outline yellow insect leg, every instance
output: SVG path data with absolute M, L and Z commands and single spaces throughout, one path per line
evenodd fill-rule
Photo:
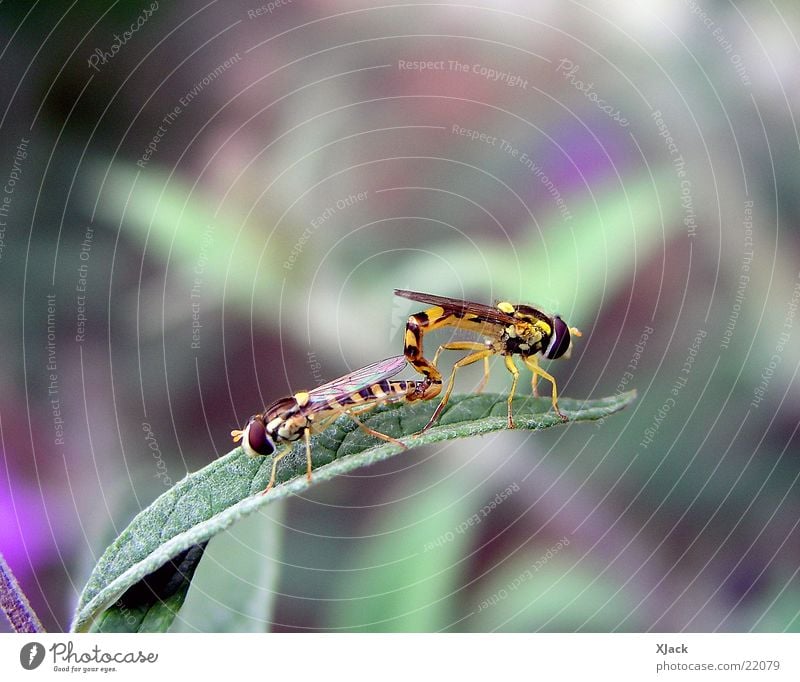
M 306 450 L 307 470 L 307 481 L 311 483 L 312 477 L 312 467 L 311 444 L 310 440 L 311 434 L 321 432 L 327 428 L 340 416 L 341 412 L 337 412 L 326 418 L 318 422 L 312 422 L 312 424 L 304 429 L 304 438 Z
M 397 439 L 370 428 L 354 415 L 367 412 L 376 407 L 380 402 L 371 405 L 363 406 L 358 409 L 349 411 L 344 408 L 336 411 L 325 419 L 315 423 L 310 427 L 304 428 L 304 438 L 306 451 L 307 469 L 307 479 L 310 483 L 312 479 L 311 434 L 323 431 L 342 415 L 349 417 L 364 431 L 370 435 L 392 443 L 406 450 L 407 446 Z M 293 449 L 289 446 L 273 456 L 270 478 L 267 488 L 261 494 L 266 494 L 275 486 L 278 462 Z
M 310 438 L 311 430 L 307 427 L 304 431 L 304 437 L 306 449 L 307 469 L 307 481 L 311 483 L 312 473 L 312 468 L 311 449 Z
M 291 451 L 291 447 L 285 447 L 283 450 L 273 456 L 270 479 L 267 487 L 260 494 L 265 495 L 271 490 L 275 483 L 278 462 Z
M 508 355 L 504 358 L 506 367 L 513 377 L 511 389 L 507 400 L 508 410 L 508 428 L 513 429 L 514 427 L 512 413 L 512 403 L 519 377 L 519 371 L 514 362 L 512 356 Z
M 554 377 L 539 366 L 538 360 L 535 356 L 532 356 L 524 358 L 525 365 L 533 372 L 534 377 L 539 376 L 548 381 L 552 384 L 552 403 L 555 411 L 562 421 L 567 421 L 568 417 L 559 410 L 557 396 L 557 386 Z
M 490 376 L 489 357 L 488 355 L 484 357 L 484 374 L 477 388 L 476 389 L 476 393 L 482 393 L 486 386 Z
M 433 365 L 438 367 L 438 358 L 442 350 L 460 350 L 481 351 L 486 350 L 486 345 L 478 342 L 453 342 L 440 345 L 435 354 L 432 363 Z M 489 354 L 483 358 L 484 364 L 484 374 L 475 392 L 480 393 L 483 391 L 489 379 L 490 374 L 489 361 Z
M 405 450 L 409 449 L 406 445 L 400 441 L 388 435 L 371 428 L 365 424 L 352 413 L 348 412 L 344 413 L 349 417 L 364 431 L 370 435 L 394 444 Z
M 275 484 L 278 462 L 291 451 L 292 447 L 288 446 L 281 451 L 273 456 L 270 479 L 267 487 L 261 494 L 267 494 Z M 312 429 L 308 427 L 304 429 L 304 438 L 306 451 L 307 469 L 307 480 L 309 483 L 312 479 L 312 469 L 311 446 L 310 440 Z M 336 414 L 320 423 L 314 425 L 314 432 L 322 430 L 334 421 L 340 415 Z
M 439 416 L 449 400 L 451 394 L 454 386 L 455 378 L 458 369 L 473 363 L 486 359 L 493 354 L 493 350 L 488 349 L 481 345 L 482 350 L 473 353 L 461 359 L 454 364 L 452 373 L 444 396 L 428 422 L 419 433 L 421 433 L 430 428 Z
M 383 402 L 383 401 L 369 405 L 363 406 L 356 409 L 342 409 L 338 411 L 315 428 L 315 432 L 323 430 L 334 421 L 343 415 L 348 417 L 354 421 L 364 432 L 377 438 L 391 442 L 405 450 L 409 448 L 404 443 L 388 435 L 371 428 L 358 419 L 356 415 L 362 414 L 370 411 Z
M 539 375 L 533 372 L 531 381 L 532 393 L 534 397 L 539 397 L 538 386 L 538 381 Z
M 364 432 L 377 438 L 391 442 L 405 450 L 408 449 L 406 445 L 400 441 L 383 433 L 369 427 L 360 420 L 356 415 L 362 414 L 370 411 L 379 405 L 386 401 L 382 401 L 353 410 L 342 410 L 336 417 L 342 414 L 353 420 Z

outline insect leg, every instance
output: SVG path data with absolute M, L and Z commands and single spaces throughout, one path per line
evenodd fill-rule
M 531 389 L 534 398 L 539 398 L 539 376 L 535 371 L 531 375 Z M 525 358 L 525 364 L 528 365 L 527 358 Z
M 393 443 L 407 450 L 407 446 L 398 440 L 368 427 L 351 412 L 344 409 L 339 409 L 325 419 L 304 429 L 304 436 L 307 465 L 307 481 L 312 481 L 311 436 L 312 432 L 317 433 L 324 430 L 342 415 L 346 415 L 356 422 L 360 428 L 369 434 L 379 438 Z M 291 445 L 273 456 L 270 478 L 267 488 L 261 494 L 267 494 L 275 484 L 278 462 L 292 450 Z M 376 407 L 378 403 L 359 408 L 357 412 L 366 412 Z
M 476 389 L 476 393 L 482 393 L 486 386 L 488 382 L 490 374 L 489 359 L 488 355 L 484 357 L 484 374 L 477 388 Z
M 285 448 L 281 451 L 273 455 L 270 479 L 268 485 L 264 491 L 260 494 L 265 495 L 271 490 L 275 483 L 278 462 L 291 451 L 291 446 Z
M 552 403 L 555 411 L 562 421 L 567 421 L 568 417 L 559 410 L 557 398 L 557 386 L 554 377 L 539 366 L 538 361 L 534 356 L 523 358 L 526 365 L 534 374 L 534 376 L 540 376 L 552 384 Z
M 432 364 L 438 367 L 438 358 L 442 350 L 461 350 L 482 351 L 486 349 L 486 345 L 478 342 L 453 342 L 440 345 L 433 359 Z M 484 374 L 475 392 L 480 393 L 484 390 L 490 374 L 489 367 L 489 355 L 484 357 Z
M 352 413 L 345 413 L 364 431 L 370 435 L 394 444 L 405 450 L 409 449 L 406 445 L 397 439 L 369 427 L 365 424 Z
M 430 428 L 437 419 L 448 402 L 454 386 L 455 377 L 458 369 L 465 366 L 485 359 L 493 354 L 493 350 L 481 346 L 482 350 L 473 353 L 461 359 L 454 364 L 452 373 L 444 396 L 428 422 L 419 433 L 421 433 Z
M 304 432 L 304 437 L 306 449 L 307 469 L 307 481 L 310 482 L 312 477 L 312 469 L 311 448 L 310 441 L 311 429 L 305 427 Z
M 512 404 L 519 376 L 519 371 L 514 362 L 512 356 L 506 354 L 505 359 L 505 364 L 508 370 L 513 375 L 512 386 L 507 400 L 508 408 L 508 428 L 513 429 L 514 427 L 512 415 Z
M 342 409 L 332 416 L 330 420 L 326 420 L 325 427 L 339 417 L 343 415 L 348 417 L 354 421 L 362 430 L 368 434 L 399 446 L 406 451 L 408 448 L 404 443 L 394 438 L 369 427 L 360 420 L 356 415 L 368 412 L 378 406 L 379 402 L 375 404 L 364 406 L 354 410 L 348 410 Z
M 307 481 L 311 483 L 312 477 L 312 469 L 311 446 L 310 440 L 312 433 L 319 433 L 329 427 L 341 415 L 341 411 L 336 413 L 318 422 L 312 422 L 311 426 L 304 429 L 304 438 L 306 450 L 307 468 Z

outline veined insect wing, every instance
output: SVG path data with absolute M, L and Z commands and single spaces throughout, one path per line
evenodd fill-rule
M 440 307 L 447 313 L 454 313 L 460 316 L 468 314 L 476 316 L 486 321 L 505 325 L 514 323 L 515 319 L 512 315 L 497 308 L 475 302 L 423 293 L 395 289 L 395 295 L 416 301 Z
M 408 364 L 405 355 L 401 355 L 388 358 L 356 370 L 344 376 L 309 391 L 309 404 L 325 403 L 330 399 L 334 399 L 351 395 L 373 384 L 389 378 L 397 374 Z

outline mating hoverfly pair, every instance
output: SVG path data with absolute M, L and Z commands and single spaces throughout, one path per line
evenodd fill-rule
M 339 416 L 346 415 L 368 434 L 404 447 L 400 441 L 366 426 L 357 416 L 380 405 L 405 401 L 428 400 L 437 397 L 443 388 L 442 376 L 436 364 L 442 350 L 470 351 L 456 363 L 442 398 L 422 432 L 433 425 L 448 402 L 453 389 L 457 370 L 483 360 L 484 374 L 477 390 L 481 391 L 489 379 L 489 357 L 502 354 L 507 369 L 512 375 L 512 385 L 507 402 L 508 427 L 513 428 L 512 402 L 520 375 L 512 356 L 519 355 L 526 367 L 532 371 L 532 389 L 534 396 L 538 396 L 537 379 L 542 378 L 552 383 L 552 402 L 554 410 L 564 422 L 568 419 L 558 408 L 556 379 L 538 365 L 538 354 L 550 360 L 570 356 L 573 336 L 582 336 L 579 330 L 566 324 L 558 315 L 550 316 L 532 307 L 503 301 L 492 307 L 462 300 L 403 290 L 395 290 L 396 295 L 433 306 L 407 318 L 403 354 L 374 363 L 313 389 L 280 399 L 250 418 L 243 429 L 230 432 L 235 442 L 241 441 L 243 450 L 250 456 L 273 456 L 271 474 L 265 493 L 274 487 L 278 463 L 291 449 L 291 444 L 301 438 L 305 440 L 308 481 L 312 470 L 310 436 L 329 427 Z M 441 327 L 452 327 L 469 331 L 484 337 L 483 342 L 458 341 L 441 345 L 430 362 L 423 354 L 423 335 Z M 420 380 L 392 380 L 408 363 L 425 377 Z M 276 455 L 278 445 L 284 446 Z

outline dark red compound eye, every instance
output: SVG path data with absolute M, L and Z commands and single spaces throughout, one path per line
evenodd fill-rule
M 544 356 L 549 359 L 556 359 L 560 357 L 569 349 L 571 341 L 570 332 L 568 326 L 559 316 L 555 316 L 553 320 L 553 329 L 551 341 Z
M 260 419 L 252 419 L 248 426 L 247 433 L 248 443 L 252 451 L 260 455 L 267 456 L 272 454 L 275 448 L 273 442 L 268 436 L 266 432 L 265 426 Z

